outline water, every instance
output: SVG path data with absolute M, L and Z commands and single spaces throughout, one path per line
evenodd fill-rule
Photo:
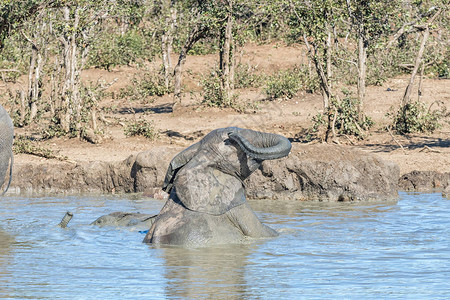
M 171 298 L 260 299 L 374 298 L 391 299 L 448 299 L 450 292 L 450 201 L 437 194 L 401 194 L 398 202 L 369 203 L 364 204 L 336 203 L 250 202 L 263 221 L 281 232 L 280 237 L 247 245 L 222 246 L 204 249 L 186 249 L 174 247 L 154 247 L 140 243 L 144 236 L 135 229 L 100 228 L 87 225 L 101 215 L 115 211 L 157 213 L 164 203 L 157 200 L 141 199 L 137 196 L 43 197 L 39 198 L 5 197 L 0 200 L 0 298 L 21 299 L 163 299 Z M 67 210 L 75 214 L 67 230 L 56 226 Z

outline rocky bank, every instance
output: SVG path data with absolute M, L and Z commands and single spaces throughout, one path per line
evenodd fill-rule
M 384 160 L 376 155 L 345 146 L 321 144 L 309 145 L 294 143 L 292 152 L 287 158 L 271 161 L 265 161 L 260 169 L 250 176 L 245 183 L 249 197 L 258 199 L 263 198 L 269 199 L 290 198 L 304 201 L 308 200 L 321 201 L 354 201 L 387 200 L 396 198 L 399 187 L 407 190 L 406 179 L 401 180 L 399 185 L 400 172 L 396 163 Z M 159 189 L 162 185 L 169 162 L 183 148 L 162 146 L 133 155 L 122 161 L 112 162 L 62 162 L 48 161 L 41 163 L 19 163 L 15 165 L 11 192 L 28 194 L 69 193 L 119 193 L 142 192 L 146 195 L 162 198 L 165 194 Z M 448 183 L 448 175 L 447 182 L 441 181 L 440 186 L 444 188 Z M 436 182 L 433 187 L 438 187 Z M 414 179 L 409 178 L 410 183 Z

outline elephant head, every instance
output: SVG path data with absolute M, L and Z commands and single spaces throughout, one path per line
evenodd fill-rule
M 219 243 L 245 236 L 260 237 L 277 235 L 275 231 L 260 223 L 256 216 L 246 202 L 243 180 L 259 167 L 263 160 L 283 158 L 288 155 L 291 149 L 290 141 L 279 135 L 232 127 L 215 130 L 206 135 L 202 140 L 186 149 L 174 157 L 169 166 L 165 179 L 163 189 L 171 194 L 168 200 L 143 242 L 156 243 L 182 244 L 193 239 L 202 244 Z
M 14 136 L 13 125 L 12 121 L 5 109 L 0 105 L 0 188 L 2 187 L 5 181 L 6 174 L 9 165 L 9 180 L 7 185 L 2 195 L 6 193 L 10 185 L 12 176 L 13 158 L 12 148 L 13 140 Z

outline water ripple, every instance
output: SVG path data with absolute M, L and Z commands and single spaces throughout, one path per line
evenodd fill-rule
M 137 196 L 55 197 L 28 198 L 22 197 L 4 197 L 0 203 L 0 298 L 21 299 L 81 299 L 126 298 L 177 299 L 217 298 L 256 299 L 288 298 L 297 299 L 339 298 L 390 299 L 397 298 L 446 299 L 450 292 L 450 241 L 450 202 L 438 194 L 413 194 L 401 193 L 399 202 L 357 203 L 251 202 L 261 220 L 280 232 L 280 237 L 244 245 L 228 245 L 203 249 L 187 249 L 176 247 L 155 247 L 142 244 L 143 235 L 132 229 L 100 228 L 88 225 L 99 216 L 114 211 L 157 213 L 164 203 L 160 201 L 141 199 Z M 74 218 L 66 230 L 55 226 L 67 210 L 74 212 Z

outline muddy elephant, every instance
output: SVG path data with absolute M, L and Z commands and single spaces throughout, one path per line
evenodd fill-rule
M 13 156 L 12 147 L 14 135 L 13 126 L 12 120 L 4 108 L 0 104 L 0 189 L 4 184 L 7 172 L 9 166 L 9 180 L 7 185 L 2 194 L 3 196 L 8 189 L 10 185 L 12 176 L 13 160 Z
M 291 143 L 285 137 L 275 134 L 261 132 L 233 127 L 214 130 L 206 135 L 202 140 L 186 149 L 174 157 L 168 168 L 165 179 L 163 189 L 170 194 L 169 198 L 155 220 L 144 239 L 144 243 L 192 246 L 200 246 L 230 243 L 240 243 L 251 238 L 260 238 L 273 237 L 278 235 L 276 231 L 261 223 L 247 202 L 243 181 L 260 166 L 263 160 L 277 159 L 287 156 L 291 149 Z

